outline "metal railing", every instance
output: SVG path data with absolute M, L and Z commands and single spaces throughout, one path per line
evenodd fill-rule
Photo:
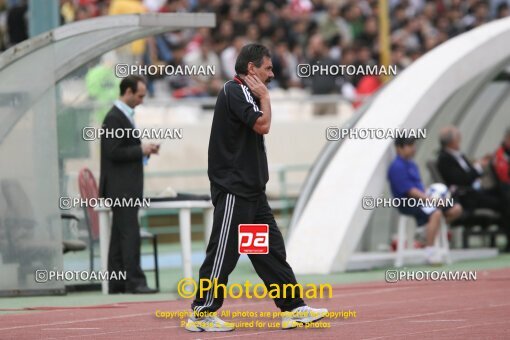
M 295 205 L 297 198 L 290 195 L 290 191 L 294 190 L 298 191 L 303 183 L 301 182 L 290 182 L 288 178 L 289 173 L 308 172 L 311 166 L 308 164 L 293 164 L 289 165 L 277 164 L 269 167 L 269 173 L 276 173 L 276 177 L 278 181 L 278 192 L 277 197 L 272 197 L 270 204 L 273 209 L 279 211 L 279 226 L 283 229 L 288 229 L 288 225 L 290 221 L 292 211 Z M 202 177 L 207 175 L 207 169 L 201 168 L 196 168 L 194 169 L 189 169 L 166 171 L 147 172 L 145 175 L 145 179 L 164 178 L 189 177 Z M 149 214 L 152 216 L 169 214 L 163 210 L 161 213 L 156 212 Z M 206 188 L 199 190 L 202 192 L 208 192 L 210 188 Z
M 305 103 L 310 104 L 333 103 L 337 103 L 342 101 L 351 103 L 351 100 L 340 94 L 313 95 L 309 94 L 307 90 L 304 90 L 302 95 L 280 96 L 274 94 L 271 98 L 272 103 L 287 103 L 291 101 L 294 104 L 299 103 L 297 104 Z M 214 107 L 217 99 L 214 95 L 209 97 L 187 98 L 176 99 L 170 98 L 171 99 L 149 98 L 145 99 L 144 105 L 151 106 L 163 106 L 167 107 L 178 106 L 207 106 Z M 364 101 L 368 96 L 359 96 L 358 99 Z M 89 103 L 84 105 L 91 105 Z

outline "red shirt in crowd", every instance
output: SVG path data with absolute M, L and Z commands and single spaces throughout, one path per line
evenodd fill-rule
M 506 150 L 502 144 L 496 151 L 493 163 L 496 174 L 499 180 L 500 181 L 507 184 L 510 184 L 510 150 Z

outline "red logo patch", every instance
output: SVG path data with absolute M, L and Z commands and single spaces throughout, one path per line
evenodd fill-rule
M 239 254 L 268 254 L 269 250 L 269 224 L 240 224 L 238 230 L 238 246 Z

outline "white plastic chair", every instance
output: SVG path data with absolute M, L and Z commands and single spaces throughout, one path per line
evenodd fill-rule
M 414 223 L 408 223 L 408 219 L 414 220 L 412 217 L 404 215 L 400 215 L 398 224 L 397 243 L 397 249 L 394 264 L 395 267 L 403 267 L 405 258 L 416 255 L 425 257 L 426 255 L 424 249 L 414 249 L 414 243 L 416 227 Z M 447 226 L 444 220 L 442 218 L 440 229 L 435 241 L 435 246 L 441 253 L 442 260 L 447 264 L 451 263 L 447 230 Z

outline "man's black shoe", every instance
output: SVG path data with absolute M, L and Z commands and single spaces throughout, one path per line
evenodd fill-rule
M 137 294 L 153 294 L 158 292 L 158 290 L 150 288 L 147 286 L 139 286 L 141 287 L 137 287 L 129 291 L 128 292 L 128 293 Z

